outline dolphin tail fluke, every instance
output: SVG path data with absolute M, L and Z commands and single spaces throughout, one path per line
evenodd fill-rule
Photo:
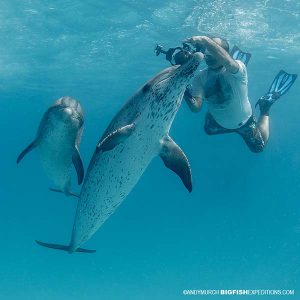
M 71 191 L 65 191 L 58 189 L 53 188 L 49 188 L 49 190 L 55 192 L 62 193 L 68 196 L 72 196 L 78 198 L 80 198 L 79 194 L 76 193 Z
M 53 249 L 62 250 L 68 252 L 69 252 L 70 248 L 71 247 L 63 245 L 55 244 L 46 243 L 36 240 L 35 242 L 39 245 L 45 247 Z
M 48 248 L 59 250 L 65 251 L 71 253 L 72 253 L 70 246 L 55 244 L 46 243 L 36 240 L 36 243 L 41 246 Z M 81 248 L 77 248 L 74 252 L 88 253 L 92 253 L 96 252 L 96 250 L 92 250 Z

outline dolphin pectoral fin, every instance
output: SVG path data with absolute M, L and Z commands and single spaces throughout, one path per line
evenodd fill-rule
M 80 198 L 80 195 L 74 192 L 70 191 L 71 192 L 68 192 L 67 196 L 72 196 L 78 198 Z
M 111 133 L 106 137 L 98 144 L 96 152 L 98 152 L 97 153 L 101 151 L 103 152 L 111 150 L 118 145 L 127 139 L 132 133 L 134 131 L 135 125 L 134 123 L 127 125 L 120 128 L 116 130 Z
M 75 197 L 80 198 L 80 197 L 77 193 L 69 191 L 68 192 L 64 192 L 63 190 L 53 188 L 49 188 L 50 191 L 61 193 L 65 194 L 67 196 L 71 196 Z
M 70 250 L 70 246 L 55 244 L 46 243 L 36 240 L 35 242 L 39 245 L 44 247 L 53 249 L 65 251 L 71 253 L 73 252 L 71 251 Z M 90 250 L 82 248 L 78 248 L 74 251 L 76 252 L 89 253 L 93 253 L 97 251 L 95 250 Z
M 190 193 L 192 190 L 192 181 L 191 170 L 190 165 L 186 156 L 180 147 L 168 136 L 163 140 L 162 147 L 160 154 L 159 154 L 163 161 L 166 167 L 170 169 L 176 173 L 181 179 L 183 183 Z
M 20 154 L 17 159 L 17 164 L 19 164 L 19 162 L 23 159 L 25 155 L 34 149 L 37 145 L 37 141 L 35 139 L 31 144 L 26 147 Z
M 84 168 L 82 160 L 78 149 L 77 146 L 75 146 L 73 155 L 72 157 L 72 161 L 76 170 L 78 182 L 78 185 L 82 185 L 81 184 L 84 178 Z

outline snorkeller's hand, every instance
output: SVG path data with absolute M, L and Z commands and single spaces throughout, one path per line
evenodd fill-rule
M 182 65 L 189 61 L 193 56 L 193 54 L 187 51 L 183 50 L 174 55 L 174 58 L 175 64 L 180 65 Z M 198 60 L 201 61 L 204 59 L 204 55 L 200 52 L 197 52 Z
M 205 48 L 207 44 L 207 42 L 209 38 L 206 36 L 194 36 L 189 38 L 188 38 L 183 41 L 183 43 L 190 43 L 192 46 L 197 47 L 197 46 L 199 47 L 203 47 Z

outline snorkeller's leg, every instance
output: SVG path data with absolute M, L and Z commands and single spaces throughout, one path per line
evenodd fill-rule
M 255 116 L 251 116 L 247 122 L 246 124 L 245 124 L 241 127 L 237 129 L 236 130 L 237 133 L 241 135 L 250 150 L 255 153 L 258 153 L 263 151 L 266 144 L 261 131 L 254 117 Z
M 266 99 L 266 95 L 262 96 L 258 101 L 255 107 L 258 105 L 260 110 L 260 114 L 259 119 L 257 124 L 262 136 L 265 143 L 267 143 L 267 142 L 269 138 L 269 112 L 272 105 L 279 97 L 281 97 L 277 94 L 273 94 L 272 93 L 271 98 L 273 97 L 274 98 L 273 101 L 270 101 Z
M 260 114 L 260 116 L 257 125 L 260 131 L 265 144 L 266 144 L 269 138 L 269 115 L 264 114 Z
M 222 134 L 235 132 L 235 130 L 231 129 L 227 129 L 218 124 L 214 119 L 210 113 L 207 113 L 205 119 L 204 132 L 205 130 L 206 134 L 211 135 Z

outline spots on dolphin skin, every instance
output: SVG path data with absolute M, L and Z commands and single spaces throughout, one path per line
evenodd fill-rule
M 170 108 L 166 111 L 165 115 L 169 114 L 171 111 L 172 113 L 173 107 L 172 107 Z

